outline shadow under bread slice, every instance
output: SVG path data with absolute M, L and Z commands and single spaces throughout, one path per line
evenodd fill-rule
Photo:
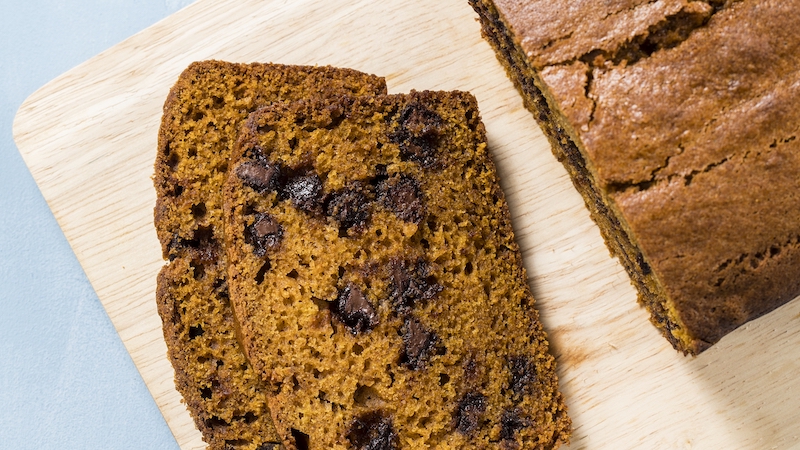
M 157 192 L 155 224 L 164 255 L 169 261 L 159 275 L 157 285 L 158 307 L 178 389 L 205 440 L 211 449 L 269 449 L 279 441 L 266 404 L 261 383 L 246 360 L 235 333 L 232 311 L 228 300 L 222 225 L 222 188 L 231 152 L 240 123 L 256 108 L 277 101 L 292 100 L 313 95 L 356 95 L 385 93 L 385 84 L 382 78 L 346 69 L 265 64 L 239 64 L 216 61 L 192 63 L 180 76 L 166 101 L 159 137 L 154 181 Z
M 332 101 L 301 101 L 262 108 L 251 115 L 240 133 L 225 187 L 226 244 L 231 299 L 250 361 L 268 383 L 270 408 L 286 447 L 303 449 L 486 448 L 556 448 L 570 436 L 570 422 L 558 387 L 554 363 L 531 296 L 505 199 L 488 151 L 476 100 L 466 92 L 427 92 Z

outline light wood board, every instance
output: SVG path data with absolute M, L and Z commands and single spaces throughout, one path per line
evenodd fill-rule
M 386 76 L 390 92 L 428 89 L 469 90 L 478 98 L 489 139 L 507 196 L 533 291 L 559 364 L 558 372 L 574 425 L 571 449 L 625 449 L 642 448 L 741 449 L 800 448 L 800 302 L 795 301 L 739 329 L 696 359 L 677 354 L 651 325 L 620 265 L 609 255 L 580 198 L 486 42 L 481 39 L 476 16 L 465 0 L 428 1 L 234 0 L 201 0 L 57 78 L 31 96 L 21 107 L 13 127 L 19 149 L 145 381 L 182 448 L 204 448 L 174 385 L 154 301 L 155 277 L 163 263 L 151 217 L 156 195 L 151 181 L 162 103 L 179 73 L 192 61 L 212 58 L 240 62 L 252 61 L 343 66 Z

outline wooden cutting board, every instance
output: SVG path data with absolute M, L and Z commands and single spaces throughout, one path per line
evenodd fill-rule
M 507 196 L 533 290 L 558 363 L 558 373 L 575 427 L 571 449 L 677 448 L 708 449 L 800 448 L 800 302 L 795 301 L 736 331 L 696 359 L 677 354 L 651 325 L 620 265 L 609 255 L 580 198 L 486 42 L 481 39 L 476 16 L 465 0 L 342 1 L 320 0 L 201 0 L 57 78 L 30 97 L 21 107 L 13 127 L 19 149 L 145 381 L 182 448 L 204 448 L 174 385 L 154 301 L 155 277 L 163 263 L 151 218 L 156 195 L 151 182 L 162 103 L 179 73 L 192 61 L 212 58 L 240 62 L 252 61 L 343 66 L 386 76 L 390 92 L 428 89 L 469 90 L 478 98 L 489 139 Z

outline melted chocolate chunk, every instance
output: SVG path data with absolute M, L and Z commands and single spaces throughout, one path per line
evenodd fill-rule
M 274 217 L 268 214 L 257 214 L 254 222 L 246 228 L 245 239 L 246 243 L 252 245 L 254 254 L 260 257 L 264 256 L 268 250 L 278 246 L 283 236 L 283 229 Z
M 322 208 L 322 201 L 323 197 L 322 188 L 322 182 L 318 176 L 314 173 L 306 175 L 298 176 L 290 178 L 285 182 L 284 189 L 285 195 L 289 198 L 296 207 L 310 213 L 320 213 Z
M 430 330 L 415 319 L 411 317 L 407 317 L 404 323 L 402 339 L 404 344 L 404 349 L 400 359 L 401 363 L 413 370 L 421 368 L 434 350 L 438 338 L 434 332 Z
M 396 175 L 388 179 L 379 183 L 377 187 L 377 191 L 378 199 L 382 205 L 391 211 L 402 220 L 411 223 L 418 224 L 425 218 L 426 210 L 421 189 L 417 180 L 407 175 Z
M 400 128 L 390 135 L 390 139 L 399 145 L 402 158 L 416 162 L 425 168 L 431 168 L 437 165 L 438 150 L 443 120 L 437 113 L 418 103 L 410 103 L 401 111 L 398 120 Z
M 371 194 L 368 189 L 366 184 L 358 182 L 354 182 L 343 189 L 332 194 L 331 195 L 326 208 L 326 213 L 339 222 L 341 228 L 346 229 L 354 227 L 363 227 L 369 218 L 370 208 L 370 198 Z
M 397 312 L 405 313 L 415 306 L 418 302 L 431 299 L 444 288 L 429 274 L 430 269 L 427 263 L 421 258 L 414 263 L 403 260 L 391 260 L 390 265 L 390 299 Z
M 353 335 L 373 329 L 378 323 L 379 319 L 378 315 L 371 303 L 367 300 L 358 286 L 350 283 L 340 292 L 337 299 L 331 306 L 331 310 L 335 317 L 341 321 L 350 330 Z
M 280 169 L 278 165 L 270 164 L 260 161 L 247 161 L 238 166 L 236 170 L 236 175 L 247 185 L 259 192 L 270 190 L 279 190 Z
M 510 358 L 509 363 L 510 375 L 509 386 L 517 399 L 521 398 L 525 393 L 529 391 L 531 386 L 537 379 L 535 367 L 529 358 L 524 356 Z
M 454 414 L 455 424 L 456 429 L 463 434 L 469 435 L 479 427 L 481 418 L 486 410 L 487 403 L 487 399 L 485 395 L 475 392 L 469 392 L 459 402 L 458 406 Z
M 515 409 L 513 410 L 508 410 L 504 411 L 501 417 L 501 427 L 500 436 L 501 440 L 515 440 L 517 431 L 530 425 L 528 421 L 520 416 L 520 411 Z
M 382 412 L 370 412 L 354 420 L 346 437 L 355 449 L 360 450 L 395 450 L 398 445 L 398 436 L 394 430 L 391 419 L 383 416 Z

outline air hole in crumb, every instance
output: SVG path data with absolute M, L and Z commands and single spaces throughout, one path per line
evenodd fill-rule
M 193 276 L 195 280 L 198 280 L 204 277 L 205 273 L 205 268 L 203 264 L 196 261 L 191 261 L 190 266 L 192 267 L 193 271 Z
M 204 203 L 199 203 L 201 204 L 194 205 L 191 207 L 191 211 L 194 217 L 199 219 L 200 218 L 204 217 L 207 212 L 207 211 L 206 207 Z
M 184 187 L 179 185 L 176 185 L 173 190 L 173 196 L 177 197 L 181 195 L 184 191 Z
M 343 266 L 339 266 L 338 269 L 338 274 L 339 278 L 342 278 L 345 273 L 345 268 Z
M 187 153 L 189 157 L 196 157 L 197 155 L 197 151 L 196 147 L 191 147 L 188 151 Z
M 292 376 L 292 387 L 293 391 L 297 392 L 300 389 L 300 385 L 298 379 L 297 380 L 296 376 Z
M 309 435 L 300 431 L 296 429 L 292 428 L 291 430 L 291 434 L 296 444 L 297 450 L 309 450 L 310 440 Z
M 296 137 L 294 137 L 288 141 L 288 146 L 289 144 L 290 149 L 294 150 L 296 147 L 298 142 Z
M 189 339 L 192 340 L 204 334 L 204 331 L 202 327 L 198 325 L 199 326 L 190 326 L 189 329 Z
M 249 203 L 247 204 L 246 204 L 243 210 L 243 214 L 246 215 L 251 215 L 256 213 L 257 211 L 255 205 Z
M 382 402 L 383 400 L 379 395 L 377 390 L 371 386 L 361 385 L 355 390 L 354 396 L 354 401 L 357 405 L 362 406 L 370 406 L 377 402 Z
M 470 275 L 473 271 L 473 266 L 471 262 L 467 262 L 464 268 L 464 272 L 466 275 Z
M 780 252 L 781 250 L 779 247 L 773 246 L 771 248 L 770 246 L 769 252 L 771 257 L 777 256 Z
M 263 134 L 273 130 L 274 129 L 272 126 L 268 125 L 257 126 L 257 132 Z
M 329 310 L 330 308 L 330 303 L 327 301 L 320 299 L 316 297 L 311 297 L 312 302 L 315 304 L 320 311 Z
M 252 412 L 247 412 L 244 416 L 243 418 L 244 422 L 249 424 L 255 422 L 256 418 L 257 419 L 256 415 Z
M 440 373 L 439 376 L 439 384 L 440 386 L 444 386 L 448 384 L 450 381 L 450 376 L 445 373 Z
M 286 275 L 286 276 L 293 279 L 297 279 L 299 276 L 299 275 L 296 269 L 294 269 L 290 272 Z
M 211 388 L 207 387 L 206 388 L 202 388 L 200 391 L 201 397 L 204 399 L 211 399 L 212 397 L 212 392 Z
M 267 272 L 271 267 L 271 263 L 269 259 L 266 259 L 264 263 L 259 270 L 256 275 L 255 280 L 258 285 L 262 284 L 264 280 L 265 276 Z
M 428 240 L 427 240 L 423 238 L 420 241 L 421 246 L 425 249 L 429 249 L 430 248 L 430 244 L 429 244 Z
M 169 157 L 167 161 L 167 165 L 172 169 L 174 170 L 176 167 L 180 159 L 176 153 L 172 153 Z
M 361 355 L 363 353 L 364 347 L 357 343 L 353 345 L 352 350 L 353 354 L 357 355 Z

